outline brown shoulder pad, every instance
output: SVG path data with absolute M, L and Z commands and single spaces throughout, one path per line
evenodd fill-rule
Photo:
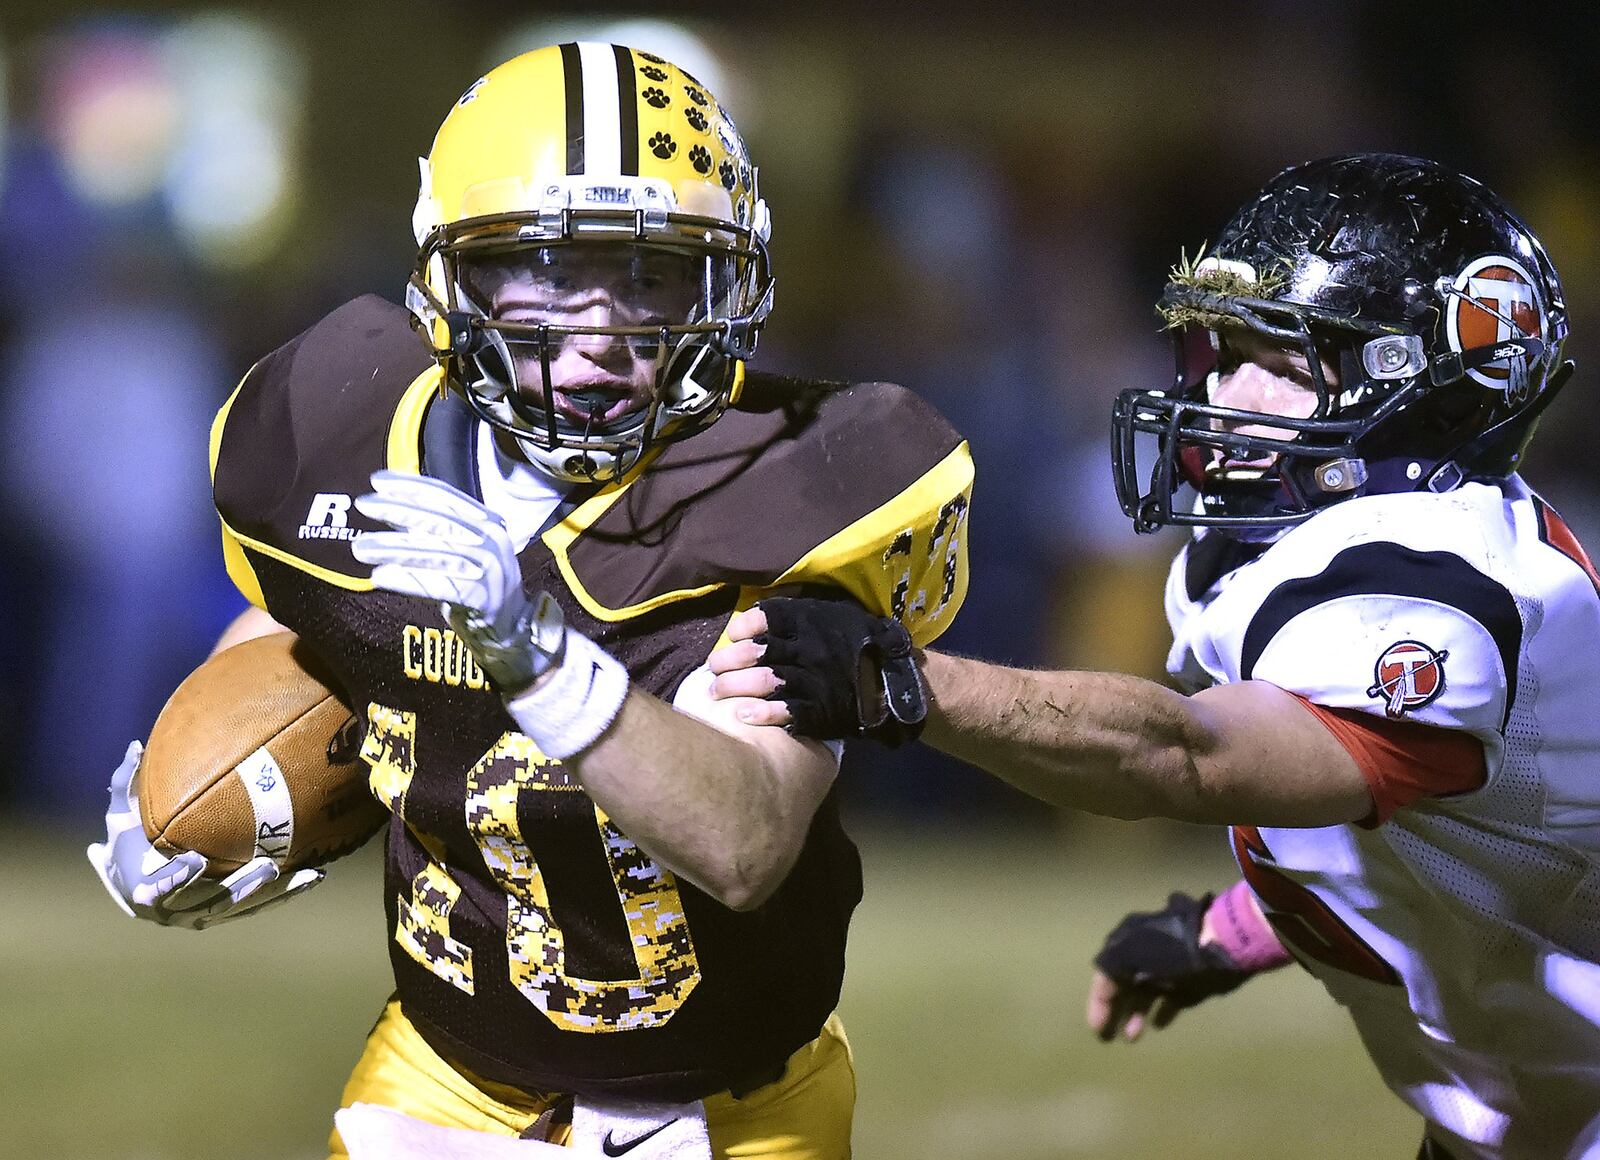
M 403 397 L 431 365 L 430 356 L 410 328 L 404 309 L 370 294 L 345 304 L 256 364 L 229 403 L 214 450 L 213 485 L 216 506 L 228 528 L 245 541 L 269 546 L 316 566 L 342 573 L 366 572 L 349 557 L 348 542 L 358 518 L 349 501 L 367 490 L 370 473 L 386 465 L 392 427 Z
M 772 583 L 815 547 L 896 498 L 962 446 L 962 438 L 933 407 L 905 388 L 889 383 L 842 384 L 752 375 L 740 403 L 707 431 L 670 446 L 566 549 L 570 572 L 595 603 L 612 610 L 628 609 L 669 595 L 726 583 L 759 588 Z

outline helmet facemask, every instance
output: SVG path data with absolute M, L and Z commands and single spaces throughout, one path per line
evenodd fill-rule
M 555 479 L 601 483 L 623 476 L 653 445 L 686 437 L 710 425 L 734 399 L 743 362 L 751 356 L 773 298 L 764 231 L 718 218 L 676 212 L 655 182 L 609 182 L 604 189 L 569 178 L 572 188 L 550 187 L 547 207 L 534 212 L 487 215 L 438 226 L 423 239 L 407 302 L 433 338 L 450 386 L 458 390 L 480 420 L 515 437 L 530 461 Z M 573 391 L 554 364 L 578 348 L 589 350 L 600 388 Z M 620 395 L 621 380 L 636 376 L 647 363 L 649 386 L 640 399 Z M 595 201 L 597 191 L 620 206 L 579 209 L 573 201 Z M 584 317 L 599 304 L 602 325 Z
M 1117 402 L 1112 433 L 1118 498 L 1141 532 L 1166 524 L 1220 526 L 1250 532 L 1243 538 L 1260 538 L 1302 521 L 1324 506 L 1354 494 L 1368 482 L 1368 467 L 1355 443 L 1411 401 L 1424 369 L 1416 337 L 1396 328 L 1335 315 L 1306 305 L 1176 283 L 1169 285 L 1158 307 L 1172 328 L 1177 370 L 1168 391 L 1124 391 Z M 1249 333 L 1302 356 L 1315 402 L 1310 415 L 1300 416 L 1216 405 L 1210 401 L 1220 372 L 1220 354 L 1230 335 Z M 1136 435 L 1155 436 L 1154 462 L 1146 475 L 1140 466 Z M 1180 486 L 1187 484 L 1199 497 L 1193 506 L 1176 503 Z M 1336 383 L 1324 373 L 1325 362 L 1339 369 Z

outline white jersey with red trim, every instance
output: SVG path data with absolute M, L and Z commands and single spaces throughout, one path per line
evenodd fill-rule
M 1600 1157 L 1600 579 L 1560 517 L 1514 477 L 1501 486 L 1471 482 L 1450 493 L 1367 496 L 1332 506 L 1263 549 L 1205 531 L 1179 554 L 1169 578 L 1166 607 L 1176 636 L 1168 668 L 1190 687 L 1259 678 L 1320 704 L 1469 732 L 1483 741 L 1488 779 L 1479 790 L 1416 800 L 1379 825 L 1300 829 L 1236 827 L 1233 841 L 1242 869 L 1289 947 L 1349 1011 L 1389 1086 L 1428 1120 L 1430 1134 L 1460 1158 Z

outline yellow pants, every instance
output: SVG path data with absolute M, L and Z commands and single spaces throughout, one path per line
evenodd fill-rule
M 704 1099 L 714 1160 L 848 1160 L 856 1080 L 849 1045 L 838 1015 L 833 1015 L 817 1038 L 792 1054 L 780 1079 L 737 1100 L 725 1091 Z M 341 1107 L 361 1102 L 383 1105 L 428 1123 L 516 1137 L 550 1106 L 550 1098 L 468 1077 L 435 1053 L 404 1015 L 397 1000 L 388 1003 L 343 1092 Z M 330 1155 L 337 1160 L 349 1156 L 336 1129 L 330 1136 Z

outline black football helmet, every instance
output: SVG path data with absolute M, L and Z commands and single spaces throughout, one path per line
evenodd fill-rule
M 1538 238 L 1504 202 L 1480 183 L 1430 161 L 1392 154 L 1358 154 L 1315 161 L 1282 171 L 1236 213 L 1207 257 L 1174 270 L 1157 309 L 1174 333 L 1178 372 L 1169 390 L 1124 390 L 1114 404 L 1112 451 L 1119 502 L 1141 533 L 1169 524 L 1228 527 L 1247 537 L 1301 522 L 1329 504 L 1360 495 L 1419 490 L 1447 491 L 1469 478 L 1501 478 L 1515 470 L 1538 419 L 1573 369 L 1561 356 L 1569 320 L 1558 275 Z M 1228 333 L 1244 329 L 1303 354 L 1318 397 L 1313 415 L 1302 419 L 1215 406 L 1207 398 Z M 1174 504 L 1185 482 L 1198 492 L 1198 504 Z M 1328 382 L 1323 363 L 1338 369 L 1338 384 Z M 1277 437 L 1241 432 L 1265 426 Z

